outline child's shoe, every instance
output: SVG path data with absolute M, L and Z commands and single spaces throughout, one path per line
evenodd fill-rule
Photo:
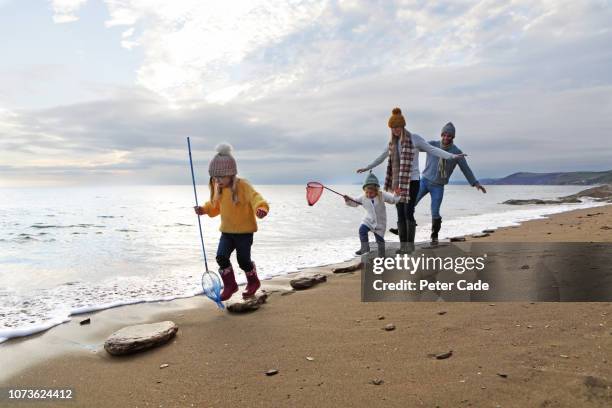
M 219 272 L 223 281 L 224 288 L 221 294 L 221 301 L 225 301 L 229 299 L 237 290 L 238 292 L 238 286 L 236 281 L 234 272 L 232 266 L 228 267 L 219 271 Z
M 363 255 L 369 252 L 370 251 L 369 244 L 368 242 L 363 242 L 362 241 L 360 250 L 356 251 L 355 254 L 361 256 L 359 255 Z
M 253 297 L 261 285 L 257 275 L 255 263 L 252 263 L 253 269 L 246 273 L 247 281 L 247 285 L 245 290 L 242 294 L 243 298 Z

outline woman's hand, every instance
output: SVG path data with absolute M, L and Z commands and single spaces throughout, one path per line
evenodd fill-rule
M 256 211 L 256 216 L 261 219 L 263 218 L 267 215 L 267 211 L 263 208 L 258 208 Z
M 361 168 L 356 171 L 358 173 L 362 173 L 367 171 L 369 170 L 365 168 Z
M 458 159 L 462 158 L 467 157 L 467 154 L 463 153 L 459 154 L 455 154 L 454 156 L 456 156 L 453 158 Z
M 476 184 L 474 187 L 478 190 L 483 191 L 481 192 L 486 194 L 486 189 L 480 184 Z
M 199 206 L 195 206 L 194 209 L 196 214 L 198 215 L 202 215 L 206 214 L 206 213 L 203 207 Z

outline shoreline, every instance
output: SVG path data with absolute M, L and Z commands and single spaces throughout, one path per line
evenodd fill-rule
M 0 337 L 0 347 L 7 342 L 14 341 L 21 338 L 30 338 L 68 323 L 81 317 L 111 309 L 142 304 L 153 304 L 169 302 L 201 296 L 201 294 L 189 295 L 182 294 L 154 300 L 146 300 L 124 301 L 120 303 L 111 305 L 97 305 L 85 307 L 84 310 L 77 310 L 66 316 L 57 316 L 53 320 L 34 326 L 27 328 L 14 329 L 16 331 L 27 334 L 19 335 L 10 335 L 7 337 Z M 541 220 L 556 214 L 583 209 L 599 207 L 607 203 L 590 200 L 580 204 L 582 207 L 575 209 L 569 209 L 563 208 L 564 204 L 558 205 L 554 205 L 549 208 L 519 208 L 509 210 L 509 214 L 526 210 L 533 211 L 537 211 L 537 215 L 529 215 L 521 217 L 514 214 L 515 221 L 513 221 L 509 224 L 498 219 L 490 223 L 483 224 L 483 227 L 490 229 L 499 230 L 505 228 L 513 228 L 527 222 Z M 318 265 L 308 266 L 295 270 L 272 276 L 270 279 L 284 278 L 304 271 L 342 264 L 356 259 L 352 258 L 340 262 Z M 457 236 L 468 237 L 481 231 L 479 228 L 475 228 L 471 231 Z M 462 222 L 462 218 L 446 220 L 445 226 L 448 226 L 458 222 Z M 388 234 L 386 235 L 392 239 L 388 241 L 394 241 L 398 237 Z M 496 216 L 502 215 L 505 213 L 492 213 L 489 215 Z M 500 224 L 501 221 L 502 226 L 496 228 L 495 224 Z M 428 231 L 428 226 L 424 226 L 423 230 Z M 444 236 L 445 229 L 443 225 L 442 236 Z M 428 241 L 420 241 L 416 243 L 425 243 Z M 445 239 L 449 239 L 448 235 Z
M 360 277 L 358 272 L 336 275 L 327 282 L 303 293 L 296 292 L 287 297 L 275 292 L 261 310 L 247 316 L 210 312 L 217 308 L 211 301 L 200 296 L 163 302 L 141 303 L 80 315 L 84 319 L 91 316 L 92 325 L 79 327 L 78 318 L 33 336 L 8 341 L 0 345 L 0 354 L 8 355 L 0 384 L 21 386 L 71 382 L 73 387 L 87 390 L 100 399 L 102 390 L 93 390 L 96 384 L 74 380 L 93 370 L 124 370 L 138 372 L 144 370 L 146 379 L 136 387 L 152 386 L 171 393 L 180 392 L 160 385 L 174 382 L 166 378 L 171 371 L 177 381 L 204 371 L 215 378 L 215 384 L 227 391 L 232 384 L 226 384 L 204 360 L 188 361 L 195 356 L 211 358 L 225 375 L 234 376 L 251 391 L 256 393 L 261 385 L 271 393 L 269 386 L 289 374 L 284 364 L 290 362 L 297 372 L 307 370 L 309 391 L 321 391 L 322 385 L 312 383 L 320 375 L 309 370 L 304 356 L 314 355 L 315 361 L 321 360 L 319 353 L 326 349 L 326 359 L 334 362 L 335 370 L 319 374 L 345 392 L 345 385 L 366 387 L 367 378 L 361 378 L 356 384 L 343 377 L 340 369 L 351 368 L 350 359 L 356 357 L 366 365 L 351 369 L 371 372 L 374 366 L 381 366 L 371 375 L 382 375 L 387 365 L 393 366 L 392 360 L 362 350 L 369 341 L 388 352 L 386 341 L 380 339 L 381 326 L 392 320 L 407 337 L 404 325 L 416 330 L 419 341 L 433 342 L 442 351 L 450 346 L 442 346 L 442 340 L 450 335 L 459 335 L 461 325 L 447 320 L 440 328 L 439 338 L 434 340 L 428 337 L 429 327 L 421 320 L 442 319 L 436 313 L 441 309 L 447 310 L 466 325 L 475 325 L 470 316 L 478 315 L 477 326 L 499 326 L 488 309 L 505 310 L 504 317 L 514 323 L 509 330 L 516 327 L 517 313 L 524 313 L 537 307 L 520 303 L 498 304 L 496 309 L 485 305 L 454 303 L 439 303 L 399 304 L 361 303 L 358 294 Z M 612 205 L 573 210 L 522 223 L 517 227 L 499 228 L 487 238 L 465 238 L 471 240 L 511 240 L 527 236 L 539 241 L 560 239 L 572 242 L 584 241 L 587 236 L 598 242 L 610 242 L 612 233 L 605 229 L 588 230 L 602 215 L 591 216 L 587 214 L 600 213 L 608 220 L 611 216 Z M 172 318 L 179 326 L 179 334 L 169 344 L 150 351 L 118 359 L 108 356 L 101 346 L 105 338 L 114 331 L 127 325 L 151 322 Z M 558 316 L 567 313 L 569 319 L 586 316 L 595 311 L 599 320 L 605 320 L 612 304 L 545 304 L 538 304 L 540 313 L 548 310 L 540 319 L 555 321 L 556 326 L 564 326 Z M 258 364 L 242 361 L 238 355 L 232 355 L 229 366 L 215 353 L 231 345 L 240 354 L 249 349 L 241 332 L 247 329 L 258 341 L 272 345 L 255 344 Z M 353 260 L 343 263 L 307 269 L 263 282 L 262 288 L 272 291 L 288 289 L 288 280 L 300 274 L 323 273 L 330 276 L 332 267 L 353 264 Z M 130 394 L 120 386 L 122 391 L 114 402 L 120 405 L 128 399 L 133 406 L 139 401 L 155 402 L 143 393 Z M 265 384 L 261 374 L 268 365 L 282 366 L 281 375 Z M 179 387 L 193 402 L 203 402 L 206 396 L 197 394 L 195 383 L 190 380 L 191 388 Z M 305 400 L 293 400 L 301 384 L 290 382 L 287 403 L 304 404 Z M 391 375 L 390 383 L 405 381 L 404 386 L 414 387 L 419 378 L 412 375 L 406 381 L 397 373 Z M 607 361 L 600 359 L 593 367 L 603 370 L 603 378 L 612 379 L 612 372 Z M 387 387 L 370 386 L 378 402 Z M 333 338 L 332 346 L 315 339 L 317 333 Z M 423 345 L 404 337 L 392 349 L 400 354 L 402 341 Z M 114 373 L 98 380 L 117 386 Z M 439 376 L 448 384 L 447 374 L 436 370 L 428 375 Z M 476 332 L 478 342 L 486 334 L 481 327 Z M 158 364 L 169 363 L 171 369 L 160 370 Z M 199 350 L 200 339 L 210 344 Z M 94 404 L 87 395 L 87 406 L 105 406 Z M 434 368 L 421 361 L 421 369 Z M 245 402 L 234 398 L 232 406 Z M 597 332 L 603 330 L 599 323 L 594 327 Z M 297 352 L 299 360 L 286 351 Z M 336 362 L 336 354 L 346 360 Z M 326 398 L 319 403 L 325 405 L 330 403 Z M 378 315 L 389 316 L 380 322 Z M 528 337 L 527 343 L 540 340 Z M 346 342 L 348 350 L 338 347 Z M 222 402 L 209 405 L 226 406 Z M 585 364 L 576 357 L 576 364 Z M 334 390 L 327 388 L 326 396 Z M 235 325 L 247 325 L 243 329 Z

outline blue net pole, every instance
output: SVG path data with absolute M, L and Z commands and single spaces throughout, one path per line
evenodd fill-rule
M 187 137 L 190 165 L 192 178 L 195 201 L 196 206 L 199 206 L 198 202 L 196 186 L 192 157 L 190 142 L 190 138 Z M 210 271 L 209 270 L 207 262 L 207 256 L 206 256 L 204 243 L 201 223 L 200 216 L 198 216 L 198 223 L 202 249 L 206 272 Z

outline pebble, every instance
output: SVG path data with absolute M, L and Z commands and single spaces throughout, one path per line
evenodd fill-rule
M 497 374 L 499 377 L 506 378 L 509 376 L 505 373 L 498 372 Z
M 310 356 L 308 356 L 307 355 L 306 360 L 310 361 L 314 361 L 314 358 Z
M 383 379 L 379 379 L 377 378 L 370 381 L 370 383 L 374 385 L 381 385 L 385 382 L 384 381 Z
M 530 266 L 528 265 L 522 265 L 520 268 L 520 269 L 525 270 L 530 269 Z
M 451 349 L 450 351 L 444 353 L 440 353 L 435 355 L 435 358 L 439 360 L 444 359 L 446 359 L 452 356 L 453 353 Z
M 378 315 L 378 320 L 384 320 L 385 318 L 385 316 L 381 316 L 383 315 L 379 316 Z
M 392 331 L 396 329 L 394 328 L 396 328 L 394 324 L 387 324 L 384 328 L 385 331 Z
M 279 370 L 275 369 L 271 369 L 265 372 L 266 377 L 267 376 L 271 376 L 275 375 L 279 373 Z
M 82 325 L 86 325 L 91 323 L 91 320 L 92 319 L 88 318 L 83 320 L 78 324 Z
M 169 364 L 161 364 L 159 368 L 161 369 L 165 368 L 169 366 Z
M 438 315 L 443 315 L 447 313 L 446 311 L 440 311 L 439 310 Z

